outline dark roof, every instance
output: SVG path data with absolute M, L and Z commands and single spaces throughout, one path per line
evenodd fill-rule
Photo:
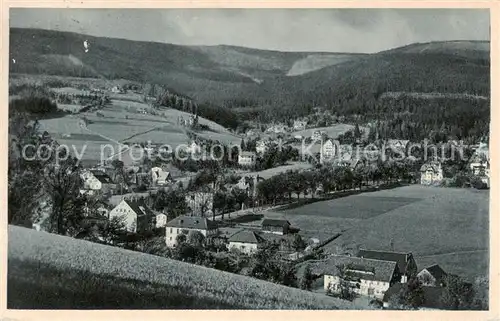
M 289 221 L 281 219 L 264 219 L 261 225 L 264 226 L 276 226 L 283 227 L 287 225 L 289 226 L 291 225 Z
M 421 288 L 423 289 L 424 301 L 420 307 L 435 309 L 444 309 L 445 307 L 441 300 L 443 294 L 445 289 L 444 287 L 429 287 L 425 286 Z M 388 302 L 391 296 L 396 295 L 403 289 L 405 285 L 400 283 L 396 283 L 387 290 L 384 295 L 383 300 L 384 302 Z
M 218 224 L 206 218 L 194 216 L 180 216 L 173 219 L 167 223 L 166 227 L 172 227 L 192 229 L 196 229 L 207 230 L 216 229 Z
M 155 216 L 155 213 L 148 207 L 142 202 L 138 201 L 124 200 L 127 205 L 139 216 Z
M 235 242 L 246 243 L 259 244 L 265 242 L 265 239 L 257 233 L 258 232 L 243 229 L 235 233 L 229 237 L 229 242 Z
M 113 184 L 113 182 L 109 176 L 104 172 L 100 170 L 91 170 L 92 175 L 102 183 L 105 184 Z
M 358 257 L 380 260 L 385 261 L 389 261 L 396 262 L 398 266 L 400 274 L 405 274 L 407 268 L 409 255 L 410 257 L 412 253 L 402 253 L 386 251 L 366 250 L 361 249 L 358 254 Z
M 371 280 L 387 282 L 391 281 L 397 265 L 396 262 L 377 260 L 346 256 L 338 256 L 334 255 L 327 260 L 311 264 L 311 268 L 314 274 L 333 275 L 338 275 L 339 271 L 337 266 L 342 265 L 349 266 L 351 270 L 351 274 L 355 277 L 366 280 Z
M 423 270 L 427 270 L 436 280 L 436 282 L 441 283 L 447 274 L 439 265 L 435 264 L 433 265 L 428 267 Z

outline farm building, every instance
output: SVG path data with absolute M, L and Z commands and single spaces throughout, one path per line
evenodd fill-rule
M 333 293 L 339 293 L 341 289 L 341 282 L 348 282 L 352 288 L 353 292 L 359 295 L 380 299 L 384 297 L 385 292 L 389 289 L 391 285 L 395 284 L 399 278 L 397 264 L 396 262 L 345 256 L 332 256 L 320 269 L 319 274 L 324 275 L 324 289 Z
M 444 284 L 444 279 L 447 275 L 447 274 L 439 265 L 435 264 L 426 268 L 425 268 L 417 274 L 417 278 L 422 282 L 422 285 L 427 286 L 443 286 Z
M 422 165 L 420 169 L 421 177 L 421 184 L 424 185 L 435 185 L 440 184 L 443 179 L 443 172 L 442 167 L 440 162 L 436 161 L 432 161 Z
M 406 283 L 410 277 L 415 276 L 417 272 L 417 266 L 412 253 L 403 253 L 388 251 L 381 251 L 360 249 L 357 256 L 363 258 L 379 260 L 383 261 L 396 262 L 397 264 L 399 275 L 401 276 L 401 280 L 397 280 L 402 283 Z
M 197 217 L 189 216 L 180 216 L 173 219 L 166 224 L 165 242 L 168 247 L 175 247 L 177 244 L 177 236 L 181 234 L 187 234 L 191 231 L 198 231 L 206 237 L 212 237 L 218 235 L 218 228 L 216 223 L 206 218 Z
M 238 156 L 238 164 L 241 166 L 251 167 L 255 165 L 256 159 L 256 155 L 254 152 L 242 151 Z
M 230 236 L 228 240 L 229 244 L 228 249 L 236 249 L 244 253 L 250 254 L 255 252 L 259 249 L 262 244 L 265 244 L 266 240 L 256 232 L 244 229 L 237 232 Z
M 291 225 L 289 221 L 281 219 L 268 219 L 268 218 L 263 220 L 261 224 L 262 230 L 264 232 L 268 233 L 272 233 L 282 235 L 288 234 Z
M 122 200 L 117 206 L 110 211 L 109 215 L 109 219 L 112 219 L 114 217 L 122 217 L 125 221 L 126 227 L 128 231 L 134 233 L 147 231 L 151 229 L 153 225 L 154 221 L 156 217 L 155 213 L 150 209 L 143 203 L 138 201 Z

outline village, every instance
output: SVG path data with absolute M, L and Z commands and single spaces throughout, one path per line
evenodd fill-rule
M 411 14 L 411 10 L 392 9 L 381 15 L 352 10 L 326 12 L 283 10 L 279 15 L 242 9 L 185 11 L 165 10 L 96 10 L 64 9 L 72 19 L 56 11 L 50 19 L 37 10 L 25 15 L 21 9 L 12 16 L 9 37 L 7 212 L 8 236 L 7 308 L 12 309 L 135 309 L 432 310 L 489 310 L 492 267 L 491 179 L 491 90 L 489 12 L 472 13 L 469 24 L 453 24 L 466 10 Z M 405 32 L 389 36 L 402 25 Z
M 445 186 L 451 180 L 449 167 L 456 167 L 457 162 L 466 162 L 461 166 L 464 175 L 472 178 L 469 188 L 489 189 L 490 169 L 488 147 L 484 142 L 474 146 L 459 146 L 456 141 L 438 145 L 448 152 L 454 147 L 467 148 L 473 153 L 471 159 L 454 161 L 447 160 L 441 161 L 435 145 L 427 161 L 421 161 L 422 152 L 399 161 L 390 159 L 397 152 L 407 156 L 413 147 L 411 141 L 394 139 L 369 143 L 364 132 L 357 125 L 334 138 L 330 138 L 325 129 L 310 127 L 305 119 L 293 121 L 293 128 L 282 124 L 269 124 L 263 133 L 248 129 L 240 145 L 226 147 L 236 159 L 228 159 L 224 166 L 213 159 L 199 158 L 214 142 L 194 139 L 185 143 L 184 160 L 179 163 L 170 149 L 158 142 L 138 145 L 150 157 L 134 161 L 124 153 L 119 153 L 95 166 L 85 164 L 80 175 L 82 182 L 80 193 L 93 201 L 88 205 L 82 231 L 74 237 L 180 259 L 203 265 L 193 248 L 213 256 L 218 260 L 255 257 L 267 251 L 281 264 L 294 267 L 302 288 L 349 300 L 361 297 L 371 304 L 385 309 L 399 305 L 399 298 L 409 282 L 421 282 L 421 298 L 417 307 L 425 309 L 445 308 L 440 299 L 445 291 L 447 282 L 458 276 L 446 272 L 437 264 L 419 267 L 411 252 L 383 251 L 368 248 L 344 249 L 335 253 L 323 253 L 321 248 L 341 235 L 332 228 L 331 234 L 323 237 L 309 233 L 303 234 L 300 226 L 292 224 L 278 211 L 292 204 L 303 202 L 321 202 L 332 198 L 412 184 L 424 186 Z M 185 120 L 180 116 L 177 121 L 178 126 L 196 127 L 198 115 L 192 114 Z M 179 164 L 191 161 L 197 166 L 193 175 L 179 170 Z M 217 268 L 247 275 L 249 266 L 238 269 L 221 266 Z M 105 237 L 102 232 L 103 225 L 115 229 Z M 43 231 L 43 222 L 37 222 L 32 228 Z M 466 288 L 472 288 L 472 283 L 463 283 Z M 154 250 L 146 249 L 154 241 Z M 354 144 L 341 144 L 340 139 Z

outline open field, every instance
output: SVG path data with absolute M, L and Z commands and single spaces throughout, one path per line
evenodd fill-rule
M 471 278 L 478 275 L 487 275 L 487 269 L 489 238 L 489 192 L 470 189 L 437 188 L 415 185 L 393 189 L 355 195 L 329 201 L 319 202 L 284 211 L 290 222 L 298 215 L 302 228 L 309 230 L 321 230 L 328 226 L 335 226 L 351 227 L 340 237 L 324 247 L 327 252 L 333 252 L 340 247 L 353 247 L 357 245 L 369 249 L 390 250 L 391 238 L 396 251 L 410 251 L 415 255 L 419 268 L 438 263 L 447 271 Z M 468 256 L 463 251 L 474 254 Z
M 224 308 L 241 309 L 352 309 L 357 308 L 354 304 L 329 297 L 229 273 L 180 262 L 164 258 L 102 245 L 51 234 L 13 226 L 8 227 L 8 278 L 7 307 L 12 309 L 41 308 L 63 309 L 72 308 L 151 308 L 172 309 L 193 308 L 216 309 Z
M 73 146 L 79 151 L 86 147 L 82 159 L 89 160 L 100 160 L 102 146 L 111 143 L 118 151 L 118 146 L 115 142 L 141 143 L 150 141 L 156 144 L 169 144 L 174 150 L 178 145 L 191 143 L 187 135 L 190 129 L 177 125 L 178 116 L 182 116 L 185 120 L 189 117 L 189 113 L 167 108 L 155 112 L 160 115 L 145 114 L 140 111 L 151 111 L 151 106 L 139 101 L 139 95 L 133 94 L 137 96 L 135 102 L 132 96 L 127 98 L 130 100 L 112 99 L 111 103 L 100 110 L 102 117 L 93 112 L 83 114 L 90 121 L 86 128 L 81 127 L 81 117 L 74 115 L 68 115 L 60 118 L 40 120 L 41 130 L 49 132 L 60 144 L 67 144 L 73 152 Z M 194 133 L 202 138 L 220 141 L 225 144 L 240 144 L 241 138 L 215 122 L 199 117 L 199 123 L 207 126 L 211 129 Z M 79 89 L 68 87 L 54 89 L 63 92 L 79 92 Z M 71 105 L 62 105 L 64 109 L 75 111 L 80 107 Z M 124 98 L 117 93 L 117 98 Z
M 296 162 L 291 162 L 290 164 L 276 167 L 260 171 L 248 172 L 241 171 L 237 172 L 237 174 L 242 176 L 247 175 L 254 176 L 258 175 L 263 178 L 266 179 L 271 178 L 271 177 L 285 172 L 289 170 L 297 170 L 308 169 L 312 168 L 312 165 L 308 163 Z

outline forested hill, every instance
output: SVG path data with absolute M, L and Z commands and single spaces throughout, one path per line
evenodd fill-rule
M 259 110 L 251 118 L 260 117 L 262 121 L 284 120 L 309 113 L 313 106 L 323 106 L 353 122 L 388 124 L 398 122 L 380 130 L 399 137 L 421 138 L 444 128 L 446 135 L 477 138 L 486 134 L 489 122 L 489 100 L 483 97 L 490 97 L 490 71 L 489 42 L 463 41 L 435 42 L 409 45 L 374 54 L 280 52 L 228 46 L 181 46 L 169 44 L 94 37 L 78 34 L 44 30 L 10 28 L 10 73 L 46 74 L 113 79 L 124 79 L 166 86 L 201 103 L 231 108 Z M 90 41 L 90 50 L 86 54 L 83 48 L 83 40 Z M 401 128 L 412 127 L 411 131 Z

